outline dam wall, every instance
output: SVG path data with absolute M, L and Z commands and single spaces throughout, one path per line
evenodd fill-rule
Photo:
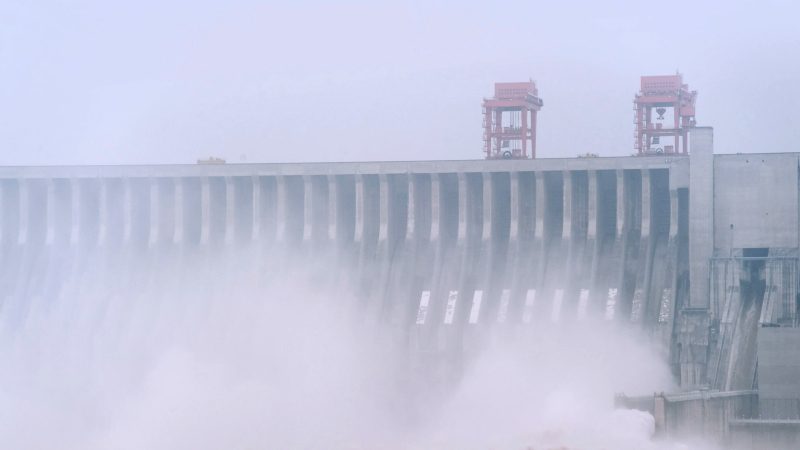
M 469 345 L 468 329 L 541 323 L 566 323 L 593 318 L 628 323 L 652 329 L 669 352 L 675 305 L 681 303 L 675 283 L 688 264 L 678 260 L 688 235 L 688 159 L 684 157 L 639 158 L 632 157 L 505 161 L 459 161 L 316 164 L 251 164 L 172 166 L 0 167 L 0 247 L 5 268 L 0 279 L 0 299 L 29 296 L 41 284 L 35 271 L 42 258 L 55 258 L 55 252 L 132 251 L 151 253 L 189 249 L 256 249 L 274 260 L 299 256 L 329 257 L 352 269 L 348 284 L 372 319 L 405 329 L 408 341 L 432 356 Z
M 797 153 L 714 155 L 712 129 L 696 128 L 691 131 L 691 156 L 462 161 L 47 167 L 0 167 L 0 302 L 19 304 L 21 299 L 61 292 L 59 273 L 77 273 L 70 265 L 88 253 L 149 255 L 242 250 L 257 254 L 258 268 L 266 276 L 284 269 L 287 261 L 333 259 L 336 270 L 322 269 L 327 280 L 353 293 L 368 320 L 396 326 L 406 343 L 436 361 L 474 345 L 486 329 L 565 324 L 589 320 L 614 321 L 646 330 L 669 360 L 682 387 L 748 391 L 757 387 L 757 344 L 759 327 L 797 327 L 800 159 Z M 773 364 L 762 370 L 783 370 Z M 765 379 L 782 379 L 775 372 Z

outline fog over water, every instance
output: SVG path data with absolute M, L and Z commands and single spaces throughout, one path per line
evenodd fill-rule
M 526 448 L 623 449 L 627 450 L 689 448 L 650 440 L 654 419 L 645 412 L 612 410 L 614 392 L 649 393 L 673 388 L 668 369 L 642 336 L 613 324 L 583 322 L 555 327 L 537 319 L 528 327 L 498 328 L 485 336 L 487 344 L 466 363 L 463 379 L 438 382 L 425 370 L 414 370 L 396 327 L 374 324 L 348 286 L 355 273 L 339 264 L 253 249 L 163 248 L 140 249 L 99 247 L 95 250 L 49 247 L 19 255 L 18 266 L 0 312 L 0 439 L 7 448 L 116 449 L 322 448 L 341 449 L 522 449 Z

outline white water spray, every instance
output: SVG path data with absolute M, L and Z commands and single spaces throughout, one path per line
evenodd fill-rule
M 274 264 L 260 260 L 255 251 L 151 249 L 141 252 L 104 249 L 85 253 L 47 250 L 36 258 L 26 258 L 24 276 L 5 299 L 0 319 L 0 439 L 6 448 L 53 449 L 320 449 L 522 449 L 526 448 L 625 449 L 674 448 L 651 442 L 653 420 L 647 413 L 612 410 L 613 392 L 646 393 L 671 387 L 666 367 L 634 336 L 586 322 L 571 328 L 548 325 L 547 329 L 531 326 L 512 336 L 497 336 L 467 367 L 463 379 L 432 395 L 409 393 L 405 358 L 388 327 L 364 326 L 354 297 L 345 290 L 330 289 L 332 261 L 309 264 Z

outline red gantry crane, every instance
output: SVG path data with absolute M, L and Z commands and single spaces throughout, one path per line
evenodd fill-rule
M 538 91 L 533 81 L 526 82 L 496 83 L 494 97 L 483 101 L 484 149 L 487 159 L 521 159 L 536 158 L 536 133 L 537 113 L 543 105 L 542 99 L 538 95 Z
M 695 103 L 697 95 L 697 91 L 689 91 L 688 85 L 683 83 L 682 74 L 663 76 L 641 76 L 641 91 L 634 97 L 635 149 L 639 155 L 668 154 L 688 154 L 687 134 L 689 129 L 695 126 Z

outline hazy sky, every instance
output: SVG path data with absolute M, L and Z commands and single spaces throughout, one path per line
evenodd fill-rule
M 287 2 L 227 1 L 70 1 L 0 0 L 0 164 L 193 163 L 198 157 L 219 156 L 231 162 L 445 159 L 481 158 L 481 99 L 492 94 L 493 81 L 536 80 L 545 105 L 539 116 L 539 157 L 562 157 L 590 151 L 609 156 L 633 153 L 632 101 L 640 75 L 681 72 L 692 89 L 698 90 L 697 124 L 715 126 L 716 152 L 800 151 L 800 7 L 797 2 L 764 0 L 756 2 L 642 1 L 393 2 L 300 0 Z

